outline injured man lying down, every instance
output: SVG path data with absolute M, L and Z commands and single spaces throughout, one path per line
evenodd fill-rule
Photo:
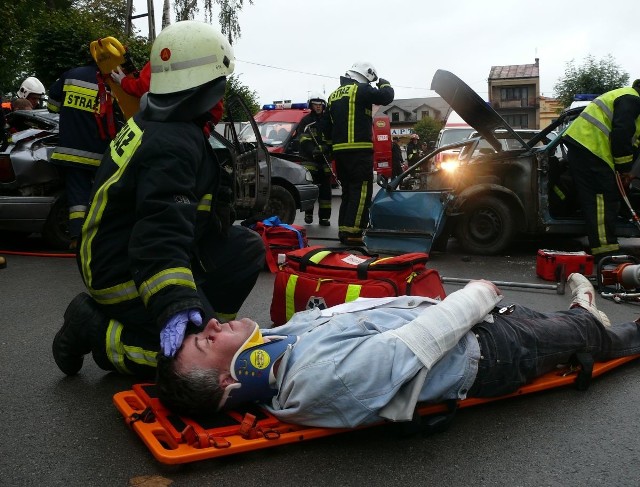
M 361 299 L 323 310 L 313 309 L 297 313 L 283 326 L 271 329 L 260 329 L 257 323 L 247 318 L 226 323 L 211 319 L 204 328 L 187 335 L 175 357 L 160 356 L 158 362 L 158 395 L 163 404 L 176 413 L 189 416 L 235 408 L 245 403 L 257 402 L 283 422 L 322 427 L 353 427 L 385 421 L 411 421 L 417 402 L 441 402 L 472 397 L 483 398 L 501 396 L 515 391 L 538 377 L 572 361 L 576 354 L 588 354 L 597 362 L 640 353 L 640 329 L 636 322 L 613 324 L 596 306 L 594 288 L 585 276 L 575 273 L 567 278 L 572 300 L 566 311 L 541 312 L 519 305 L 497 306 L 504 296 L 492 282 L 482 280 L 472 281 L 440 302 L 425 297 L 409 296 Z

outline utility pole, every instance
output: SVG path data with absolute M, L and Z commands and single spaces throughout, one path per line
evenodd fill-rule
M 147 8 L 148 12 L 143 14 L 133 15 L 133 0 L 127 0 L 126 12 L 127 16 L 125 26 L 125 35 L 130 36 L 132 32 L 132 20 L 145 17 L 148 17 L 148 37 L 150 42 L 154 41 L 156 36 L 155 29 L 155 22 L 153 0 L 147 0 Z M 168 1 L 164 2 L 168 4 Z

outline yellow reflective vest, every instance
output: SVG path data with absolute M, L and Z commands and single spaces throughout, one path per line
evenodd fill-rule
M 640 142 L 640 116 L 635 117 L 635 129 L 628 148 L 621 154 L 619 148 L 612 150 L 612 130 L 614 118 L 614 105 L 617 99 L 623 96 L 635 96 L 640 105 L 640 95 L 634 88 L 626 87 L 610 91 L 600 96 L 587 106 L 580 115 L 568 128 L 565 135 L 582 145 L 599 158 L 605 161 L 614 171 L 617 165 L 627 164 L 633 162 L 633 152 L 637 149 Z M 625 141 L 625 145 L 629 143 Z

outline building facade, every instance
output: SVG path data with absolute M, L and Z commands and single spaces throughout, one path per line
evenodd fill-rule
M 512 128 L 519 128 L 540 129 L 540 92 L 539 69 L 539 61 L 537 57 L 534 64 L 498 66 L 492 66 L 490 72 L 488 80 L 489 103 L 505 120 Z

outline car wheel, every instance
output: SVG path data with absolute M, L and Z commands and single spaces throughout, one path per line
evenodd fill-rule
M 266 217 L 274 216 L 277 215 L 282 222 L 289 224 L 293 223 L 295 219 L 297 208 L 295 200 L 292 194 L 283 187 L 276 185 L 271 186 L 269 201 L 265 210 Z
M 46 221 L 43 227 L 42 236 L 46 243 L 56 249 L 65 250 L 69 249 L 70 239 L 68 228 L 68 209 L 65 197 L 59 197 L 53 205 Z
M 475 199 L 467 203 L 463 208 L 463 214 L 456 230 L 456 234 L 463 248 L 468 252 L 473 254 L 490 255 L 499 254 L 508 248 L 512 241 L 515 233 L 515 225 L 514 216 L 505 202 L 494 196 L 486 195 Z

